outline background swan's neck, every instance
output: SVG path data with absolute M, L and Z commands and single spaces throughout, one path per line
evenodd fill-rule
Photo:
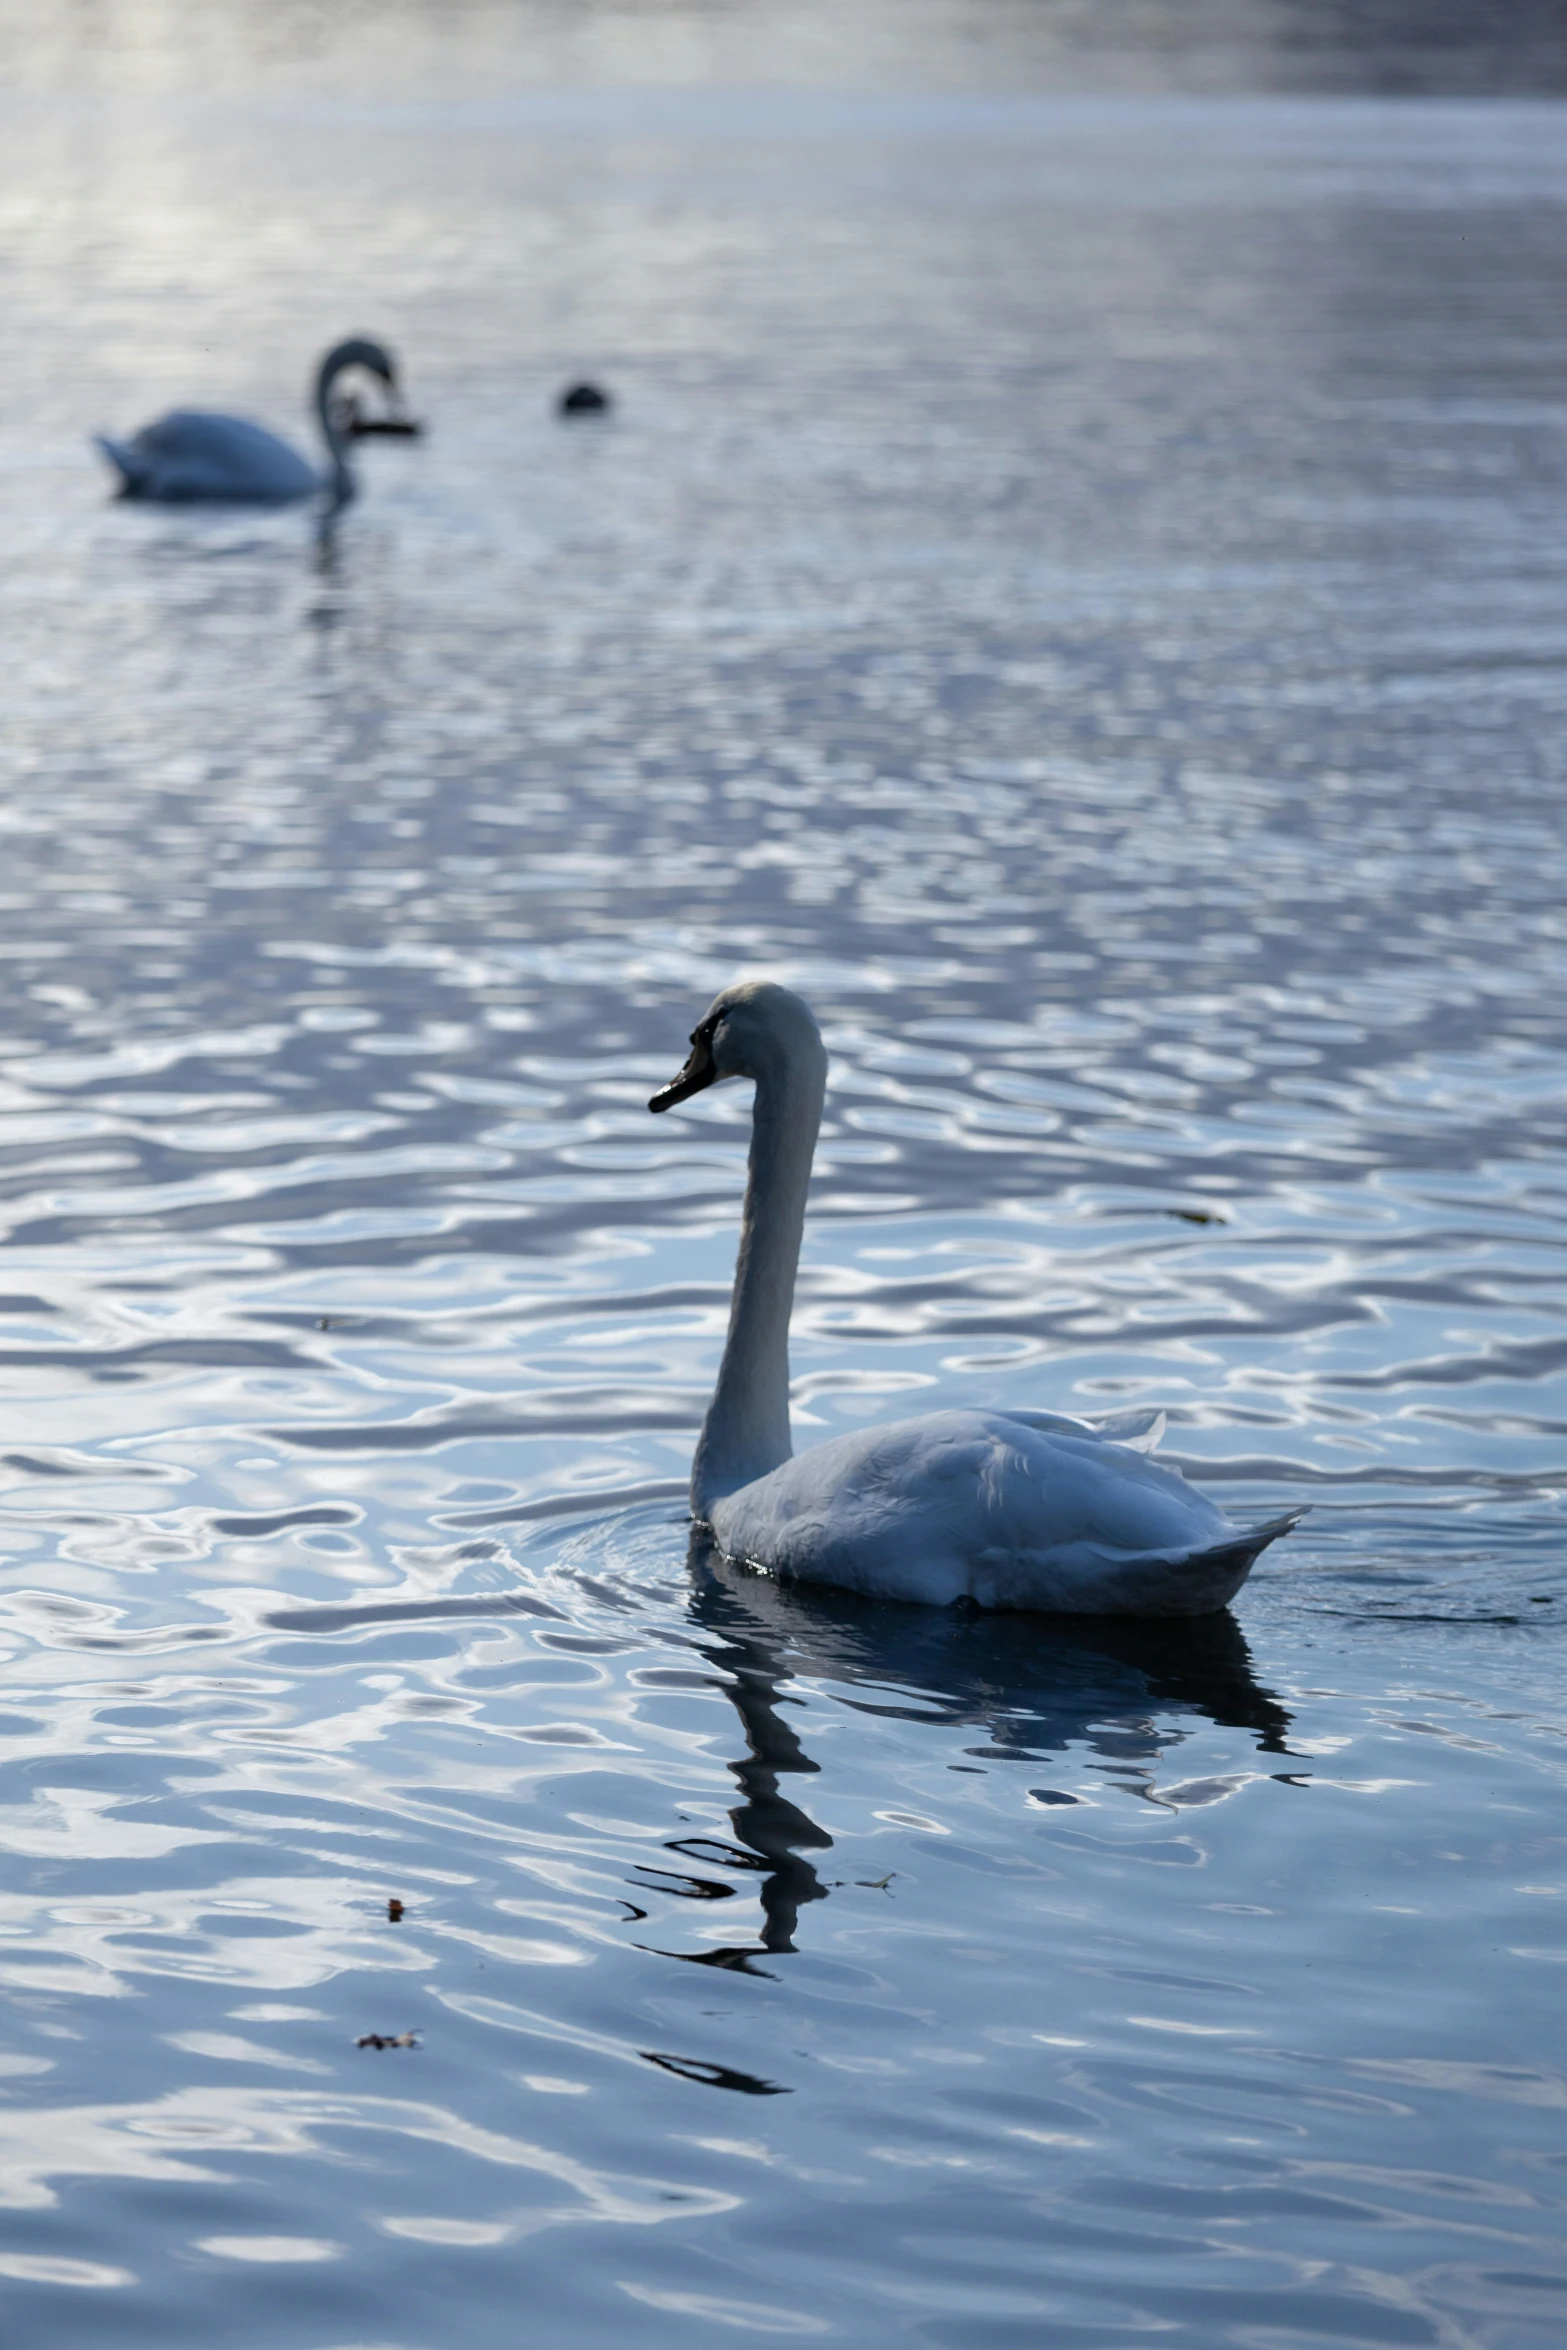
M 330 395 L 333 383 L 342 369 L 342 364 L 334 366 L 330 360 L 321 369 L 316 388 L 316 406 L 319 423 L 328 448 L 329 466 L 324 483 L 327 492 L 329 510 L 334 512 L 351 502 L 357 494 L 357 482 L 347 460 L 347 444 L 334 413 Z
M 691 1495 L 693 1515 L 704 1519 L 713 1503 L 773 1469 L 790 1457 L 788 1333 L 809 1180 L 825 1092 L 825 1054 L 790 1059 L 757 1081 L 750 1161 L 728 1337 L 718 1379 L 694 1458 Z

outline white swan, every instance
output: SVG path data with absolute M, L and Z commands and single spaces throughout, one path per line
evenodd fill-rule
M 328 449 L 328 469 L 320 473 L 287 442 L 247 419 L 199 410 L 176 410 L 140 430 L 127 442 L 96 435 L 96 443 L 120 473 L 122 496 L 166 503 L 219 502 L 274 505 L 290 504 L 323 492 L 333 512 L 352 501 L 358 487 L 345 455 L 353 426 L 330 396 L 335 380 L 348 368 L 363 367 L 384 380 L 395 399 L 398 388 L 395 362 L 379 343 L 356 337 L 336 345 L 320 363 L 314 391 L 315 411 Z
M 907 1601 L 1080 1614 L 1199 1616 L 1225 1607 L 1266 1545 L 1298 1521 L 1299 1511 L 1243 1531 L 1176 1473 L 1145 1461 L 1131 1443 L 1156 1440 L 1163 1416 L 1135 1415 L 1093 1426 L 1052 1414 L 952 1409 L 844 1435 L 791 1458 L 788 1331 L 811 1165 L 825 1096 L 826 1053 L 810 1009 L 788 989 L 764 981 L 726 988 L 693 1034 L 685 1068 L 648 1103 L 660 1113 L 723 1077 L 755 1079 L 753 1140 L 727 1343 L 693 1463 L 690 1509 L 728 1556 L 778 1574 Z

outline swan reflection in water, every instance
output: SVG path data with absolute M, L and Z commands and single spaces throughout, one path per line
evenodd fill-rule
M 972 1725 L 984 1739 L 968 1752 L 982 1760 L 1025 1762 L 1084 1748 L 1150 1787 L 1154 1767 L 1189 1731 L 1171 1712 L 1250 1732 L 1260 1753 L 1286 1756 L 1291 1714 L 1253 1674 L 1247 1640 L 1228 1611 L 1200 1618 L 1081 1617 L 957 1612 L 888 1602 L 822 1585 L 786 1585 L 726 1560 L 700 1528 L 690 1538 L 685 1619 L 738 1715 L 745 1752 L 728 1765 L 740 1798 L 729 1810 L 734 1842 L 699 1834 L 664 1841 L 674 1866 L 639 1864 L 630 1889 L 716 1901 L 736 1889 L 707 1869 L 755 1876 L 762 1916 L 760 1939 L 659 1954 L 744 1973 L 795 1950 L 800 1912 L 835 1889 L 815 1865 L 833 1840 L 804 1807 L 805 1782 L 821 1772 L 793 1727 L 798 1677 L 832 1683 L 833 1700 L 866 1716 L 949 1729 Z M 522 1613 L 565 1624 L 572 1613 L 538 1590 L 336 1607 L 307 1606 L 270 1611 L 265 1622 L 274 1630 L 332 1634 L 365 1627 Z M 623 1611 L 646 1573 L 638 1549 L 604 1558 L 602 1523 L 579 1537 L 567 1570 L 583 1594 Z M 662 1552 L 667 1526 L 661 1511 L 634 1530 Z M 1059 1791 L 1038 1789 L 1045 1801 L 1073 1802 Z
M 819 1771 L 790 1722 L 790 1682 L 800 1674 L 837 1683 L 836 1701 L 867 1715 L 950 1728 L 973 1724 L 986 1742 L 969 1751 L 984 1759 L 1024 1761 L 1083 1745 L 1120 1767 L 1152 1768 L 1183 1731 L 1156 1718 L 1173 1708 L 1252 1733 L 1259 1752 L 1284 1756 L 1290 1713 L 1254 1676 L 1245 1635 L 1229 1613 L 1196 1619 L 955 1616 L 947 1611 L 895 1606 L 834 1589 L 787 1587 L 728 1562 L 699 1530 L 691 1540 L 691 1616 L 701 1633 L 700 1651 L 721 1674 L 744 1733 L 745 1753 L 730 1765 L 740 1798 L 730 1811 L 734 1845 L 703 1836 L 670 1840 L 663 1849 L 690 1862 L 756 1871 L 762 1919 L 759 1941 L 663 1954 L 736 1971 L 757 1971 L 756 1961 L 794 1951 L 800 1910 L 832 1891 L 814 1863 L 833 1843 L 790 1790 Z M 644 1870 L 648 1890 L 729 1892 L 715 1880 Z

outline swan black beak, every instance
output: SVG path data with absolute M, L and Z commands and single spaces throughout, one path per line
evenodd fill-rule
M 372 417 L 363 414 L 351 396 L 348 403 L 348 430 L 353 438 L 378 437 L 423 437 L 423 424 L 408 413 L 396 372 L 388 372 L 382 378 L 387 387 L 389 397 L 388 408 L 384 414 Z
M 651 1112 L 660 1113 L 674 1106 L 714 1083 L 719 1075 L 712 1055 L 712 1029 L 705 1026 L 692 1034 L 691 1051 L 684 1066 L 675 1079 L 650 1098 L 648 1107 Z

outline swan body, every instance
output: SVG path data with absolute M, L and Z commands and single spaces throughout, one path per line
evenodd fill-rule
M 729 1333 L 719 1377 L 693 1460 L 691 1512 L 728 1556 L 786 1578 L 825 1583 L 888 1599 L 1089 1615 L 1196 1616 L 1224 1608 L 1265 1546 L 1297 1522 L 1299 1512 L 1242 1530 L 1176 1472 L 1150 1462 L 1139 1448 L 1157 1440 L 1163 1417 L 1133 1414 L 1094 1425 L 1051 1413 L 945 1410 L 841 1436 L 794 1457 L 789 1430 L 787 1337 L 809 1176 L 825 1093 L 826 1057 L 814 1019 L 800 998 L 771 983 L 744 983 L 722 992 L 693 1036 L 687 1067 L 649 1105 L 659 1112 L 721 1078 L 746 1075 L 757 1082 L 753 1142 Z
M 162 503 L 227 503 L 283 506 L 324 492 L 334 510 L 350 502 L 358 488 L 345 453 L 353 430 L 330 395 L 335 381 L 348 367 L 364 367 L 380 377 L 396 395 L 396 364 L 379 344 L 357 337 L 335 346 L 320 363 L 313 402 L 328 454 L 327 470 L 318 471 L 286 441 L 248 419 L 194 409 L 174 410 L 122 442 L 100 434 L 96 443 L 120 474 L 122 496 Z

